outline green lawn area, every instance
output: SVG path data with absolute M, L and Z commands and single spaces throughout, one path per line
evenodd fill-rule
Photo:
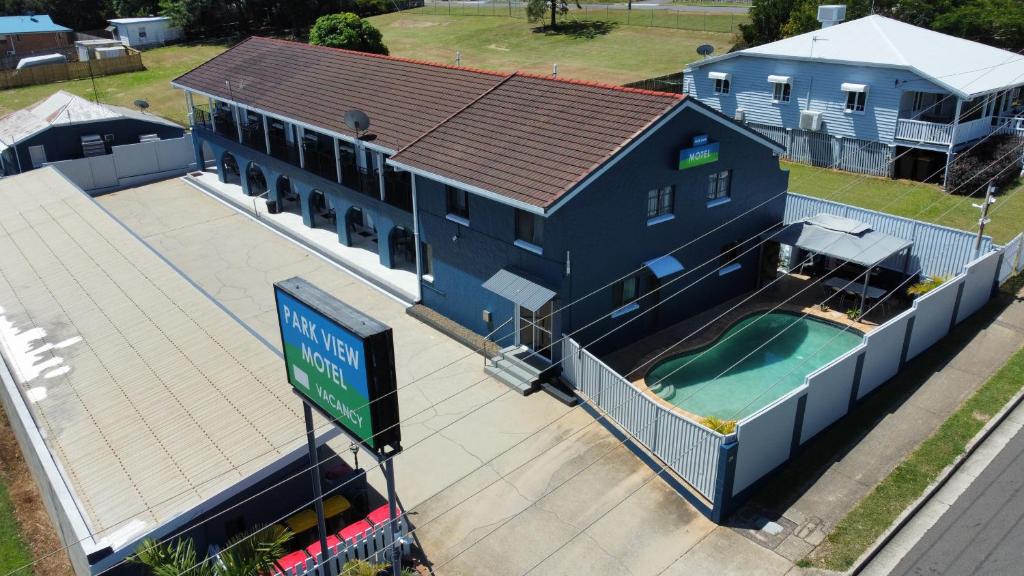
M 184 98 L 180 91 L 174 89 L 169 85 L 172 79 L 202 63 L 223 51 L 226 47 L 217 45 L 181 45 L 153 49 L 143 53 L 143 62 L 147 69 L 143 71 L 100 77 L 95 79 L 100 102 L 131 107 L 134 100 L 145 99 L 151 104 L 149 111 L 184 125 L 187 121 Z M 0 92 L 0 115 L 9 113 L 43 99 L 58 90 L 65 90 L 89 98 L 93 98 L 93 86 L 89 79 L 32 86 Z
M 28 548 L 21 535 L 19 526 L 14 516 L 14 509 L 5 484 L 0 479 L 0 574 L 6 574 L 32 561 Z
M 938 186 L 905 180 L 894 180 L 861 175 L 785 162 L 782 166 L 790 171 L 790 191 L 818 197 L 965 230 L 976 230 L 979 211 L 970 205 L 979 199 L 947 194 Z M 1024 182 L 1018 181 L 1014 187 L 1003 192 L 992 209 L 990 222 L 985 231 L 998 243 L 1006 242 L 1022 231 L 1024 222 Z
M 535 26 L 522 19 L 498 16 L 490 17 L 440 16 L 402 12 L 373 17 L 368 19 L 383 32 L 385 42 L 393 55 L 454 64 L 456 51 L 461 51 L 461 62 L 465 66 L 504 71 L 522 71 L 549 75 L 555 62 L 561 77 L 620 84 L 681 71 L 682 67 L 699 44 L 708 43 L 715 46 L 718 53 L 731 47 L 731 35 L 631 26 L 615 26 L 609 33 L 588 39 L 566 35 L 535 32 Z
M 672 28 L 693 31 L 731 33 L 738 32 L 738 24 L 750 21 L 748 15 L 716 12 L 688 12 L 638 8 L 629 11 L 623 6 L 613 6 L 609 5 L 597 7 L 585 5 L 581 8 L 576 8 L 571 2 L 568 19 L 608 21 L 630 26 Z M 437 3 L 400 13 L 404 15 L 429 15 L 459 17 L 465 16 L 503 18 L 520 21 L 529 28 L 533 26 L 526 21 L 524 9 L 512 6 L 511 11 L 507 4 L 491 3 L 462 6 L 445 3 Z
M 964 451 L 966 445 L 981 429 L 1024 385 L 1024 349 L 1017 353 L 929 438 L 925 441 L 848 514 L 841 520 L 820 549 L 809 560 L 801 561 L 802 565 L 811 565 L 832 570 L 847 570 L 856 560 L 908 506 L 914 502 L 937 477 L 939 473 Z

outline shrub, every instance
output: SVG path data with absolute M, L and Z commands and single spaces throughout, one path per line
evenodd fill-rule
M 348 49 L 358 51 L 387 55 L 389 52 L 382 39 L 382 34 L 373 25 L 351 12 L 327 15 L 319 17 L 310 31 L 310 44 Z
M 1019 168 L 1024 147 L 1024 140 L 1010 135 L 1001 135 L 992 137 L 968 151 L 958 155 L 951 164 L 946 184 L 947 190 L 957 194 L 982 197 L 986 188 L 990 181 L 998 187 L 1004 189 L 1017 178 L 1020 172 Z
M 925 280 L 912 285 L 906 289 L 907 295 L 913 298 L 921 296 L 933 290 L 949 279 L 949 277 L 944 276 L 942 277 L 936 277 Z
M 712 416 L 707 416 L 700 419 L 700 424 L 708 428 L 721 434 L 732 434 L 735 430 L 737 424 L 736 420 L 727 420 Z
M 856 308 L 851 308 L 846 311 L 847 318 L 852 321 L 856 321 L 860 318 L 862 314 L 860 310 Z

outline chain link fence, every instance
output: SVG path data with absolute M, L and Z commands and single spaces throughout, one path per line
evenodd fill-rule
M 635 4 L 631 10 L 624 4 L 588 4 L 581 2 L 581 8 L 570 2 L 568 15 L 563 18 L 580 21 L 585 20 L 611 22 L 622 25 L 668 28 L 703 32 L 734 33 L 739 31 L 738 25 L 749 22 L 749 17 L 746 13 L 734 12 L 716 12 L 696 10 L 676 10 L 669 8 L 660 8 L 649 5 Z M 423 6 L 404 11 L 409 14 L 456 16 L 477 16 L 508 17 L 526 20 L 526 2 L 518 0 L 472 2 L 468 1 L 425 0 Z M 749 5 L 741 2 L 710 2 L 700 2 L 697 6 Z

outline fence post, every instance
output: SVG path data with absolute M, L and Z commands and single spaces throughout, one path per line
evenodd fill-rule
M 731 513 L 735 471 L 737 461 L 738 445 L 737 440 L 720 446 L 715 489 L 712 501 L 712 509 L 711 518 L 714 523 L 719 524 Z

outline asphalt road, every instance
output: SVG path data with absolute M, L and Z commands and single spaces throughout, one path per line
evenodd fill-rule
M 982 473 L 911 550 L 890 574 L 894 576 L 913 575 L 1015 575 L 1024 574 L 1024 478 L 1024 429 L 1021 429 Z

